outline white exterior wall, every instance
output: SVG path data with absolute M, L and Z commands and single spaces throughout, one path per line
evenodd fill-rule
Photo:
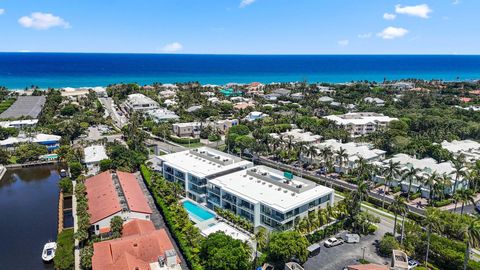
M 132 220 L 130 219 L 135 219 L 150 220 L 150 214 L 143 213 L 137 212 L 129 212 L 125 213 L 119 212 L 115 214 L 101 220 L 95 223 L 91 224 L 94 228 L 94 232 L 98 235 L 100 232 L 100 228 L 110 227 L 110 220 L 116 216 L 120 216 L 124 221 Z M 98 226 L 98 231 L 97 228 L 97 224 Z

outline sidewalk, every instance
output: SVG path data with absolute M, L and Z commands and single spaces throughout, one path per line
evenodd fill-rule
M 76 199 L 75 192 L 73 192 L 72 197 L 72 211 L 74 223 L 74 233 L 76 233 L 78 229 L 77 218 L 77 203 Z M 79 243 L 77 239 L 75 239 L 74 248 L 75 267 L 73 268 L 76 270 L 80 270 L 80 254 Z M 73 190 L 75 190 L 76 182 L 77 181 L 72 181 L 73 185 Z

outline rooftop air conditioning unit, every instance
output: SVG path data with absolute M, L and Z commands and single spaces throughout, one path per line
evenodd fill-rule
M 257 170 L 258 169 L 254 168 L 250 170 L 253 172 L 257 172 Z
M 302 185 L 300 184 L 295 187 L 299 188 L 302 188 Z
M 220 156 L 215 156 L 215 159 L 220 159 Z
M 158 262 L 160 267 L 164 267 L 165 265 L 165 258 L 163 256 L 159 256 L 158 258 Z
M 264 176 L 268 175 L 268 173 L 266 172 L 261 172 L 261 175 Z
M 288 191 L 289 190 L 284 190 L 284 193 L 287 193 Z

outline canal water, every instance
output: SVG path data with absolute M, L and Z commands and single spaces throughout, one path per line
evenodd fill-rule
M 44 264 L 41 258 L 42 249 L 44 244 L 50 240 L 55 241 L 57 233 L 58 201 L 59 189 L 57 183 L 60 178 L 59 173 L 60 167 L 54 166 L 41 166 L 9 170 L 0 181 L 0 238 L 2 243 L 0 245 L 0 269 L 53 269 L 53 264 Z

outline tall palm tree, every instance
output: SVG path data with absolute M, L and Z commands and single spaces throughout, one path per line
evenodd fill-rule
M 384 207 L 385 199 L 387 192 L 387 188 L 389 188 L 391 181 L 397 176 L 401 174 L 400 163 L 401 162 L 394 162 L 390 159 L 387 165 L 383 170 L 383 174 L 385 178 L 385 188 L 382 200 L 382 208 Z
M 461 213 L 463 216 L 464 206 L 470 202 L 474 205 L 475 205 L 475 198 L 472 190 L 464 189 L 462 189 L 457 191 L 459 201 L 462 203 L 461 208 Z
M 314 145 L 310 145 L 309 147 L 308 145 L 308 148 L 306 152 L 307 157 L 311 158 L 310 159 L 310 164 L 313 164 L 313 160 L 318 154 L 318 147 Z
M 329 147 L 325 147 L 320 150 L 320 155 L 322 159 L 324 164 L 323 166 L 328 168 L 333 154 L 332 149 Z
M 450 174 L 454 175 L 455 179 L 453 190 L 453 193 L 455 193 L 457 189 L 458 185 L 458 181 L 459 181 L 461 177 L 465 176 L 465 159 L 463 155 L 462 154 L 453 160 L 453 165 L 454 171 Z
M 337 162 L 338 160 L 338 166 L 341 168 L 343 168 L 344 162 L 347 162 L 348 160 L 348 155 L 345 149 L 341 147 L 340 146 L 339 150 L 335 151 Z
M 424 178 L 423 185 L 429 188 L 429 203 L 431 206 L 433 201 L 434 195 L 434 188 L 437 182 L 439 177 L 436 171 L 435 171 L 428 177 Z
M 368 200 L 368 186 L 366 182 L 360 180 L 357 185 L 357 189 L 351 192 L 351 196 L 353 207 L 351 214 L 352 212 L 352 217 L 359 213 L 361 209 L 361 204 L 364 200 Z
M 429 207 L 426 212 L 426 216 L 423 222 L 424 224 L 427 228 L 427 247 L 425 259 L 425 265 L 429 266 L 428 265 L 428 259 L 430 247 L 430 239 L 432 231 L 440 228 L 441 226 L 441 219 L 439 218 L 440 214 L 440 210 L 433 208 Z
M 463 236 L 464 234 L 464 240 L 466 244 L 466 249 L 463 267 L 464 270 L 468 269 L 467 268 L 468 261 L 470 256 L 470 252 L 471 248 L 476 248 L 480 247 L 480 218 L 478 217 L 477 217 L 473 219 L 464 227 Z
M 389 205 L 388 209 L 394 213 L 394 219 L 393 234 L 395 238 L 396 232 L 396 227 L 398 214 L 403 216 L 406 211 L 407 213 L 407 206 L 405 203 L 405 199 L 402 197 L 397 195 L 396 197 L 395 195 L 394 201 Z
M 420 169 L 416 168 L 415 168 L 412 166 L 405 170 L 404 171 L 402 175 L 402 180 L 407 180 L 409 184 L 408 186 L 407 195 L 407 200 L 411 199 L 410 198 L 411 187 L 414 180 L 415 179 L 416 179 L 417 175 L 420 171 Z
M 355 169 L 357 173 L 357 177 L 361 177 L 368 173 L 368 164 L 364 158 L 360 156 L 356 161 L 356 169 Z

